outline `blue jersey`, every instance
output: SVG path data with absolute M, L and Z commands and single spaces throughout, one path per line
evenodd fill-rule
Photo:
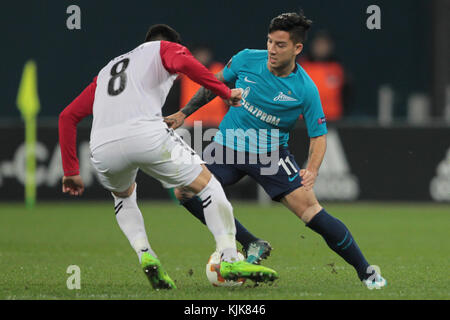
M 235 82 L 235 87 L 244 89 L 242 107 L 231 107 L 223 119 L 214 140 L 219 143 L 238 151 L 245 151 L 255 153 L 262 153 L 278 149 L 279 147 L 288 145 L 289 133 L 294 126 L 300 115 L 304 117 L 309 137 L 317 137 L 327 133 L 326 123 L 317 87 L 301 66 L 296 64 L 296 70 L 286 77 L 278 77 L 270 72 L 267 65 L 268 57 L 268 50 L 255 50 L 245 49 L 234 56 L 230 62 L 223 70 L 223 75 L 226 82 Z

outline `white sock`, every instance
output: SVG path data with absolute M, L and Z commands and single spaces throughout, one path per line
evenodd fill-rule
M 136 198 L 136 194 L 137 184 L 132 194 L 127 198 L 116 197 L 113 193 L 116 216 L 116 219 L 121 229 L 138 255 L 139 261 L 141 261 L 141 256 L 144 252 L 148 252 L 155 257 L 157 257 L 155 253 L 150 246 L 145 229 L 144 220 L 140 210 L 137 205 Z
M 232 207 L 227 199 L 222 187 L 215 177 L 213 175 L 206 187 L 197 194 L 202 201 L 205 220 L 208 227 L 212 233 L 216 241 L 216 250 L 222 254 L 222 260 L 229 262 L 233 262 L 238 260 L 235 237 L 236 231 Z

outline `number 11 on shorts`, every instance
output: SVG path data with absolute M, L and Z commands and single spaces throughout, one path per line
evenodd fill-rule
M 289 156 L 288 156 L 284 159 L 280 159 L 278 163 L 278 165 L 283 167 L 283 168 L 289 177 L 292 173 L 291 170 L 288 168 L 287 163 L 291 167 L 294 172 L 295 173 L 299 172 L 298 171 L 295 167 L 294 165 L 289 158 Z

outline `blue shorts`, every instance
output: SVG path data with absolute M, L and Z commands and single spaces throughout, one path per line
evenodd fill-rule
M 207 168 L 211 171 L 223 186 L 228 186 L 234 184 L 247 175 L 253 178 L 268 194 L 274 201 L 279 201 L 285 196 L 301 186 L 300 168 L 295 161 L 293 156 L 286 147 L 282 147 L 276 152 L 264 154 L 264 157 L 246 152 L 239 152 L 224 146 L 215 142 L 211 142 L 205 149 L 203 153 L 203 159 L 206 163 Z

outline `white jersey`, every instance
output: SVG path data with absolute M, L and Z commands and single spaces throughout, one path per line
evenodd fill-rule
M 163 65 L 160 53 L 161 41 L 151 41 L 143 44 L 129 52 L 113 59 L 99 72 L 93 107 L 93 121 L 90 142 L 91 151 L 108 142 L 139 135 L 155 130 L 163 130 L 168 127 L 163 121 L 161 109 L 177 75 L 169 73 Z

